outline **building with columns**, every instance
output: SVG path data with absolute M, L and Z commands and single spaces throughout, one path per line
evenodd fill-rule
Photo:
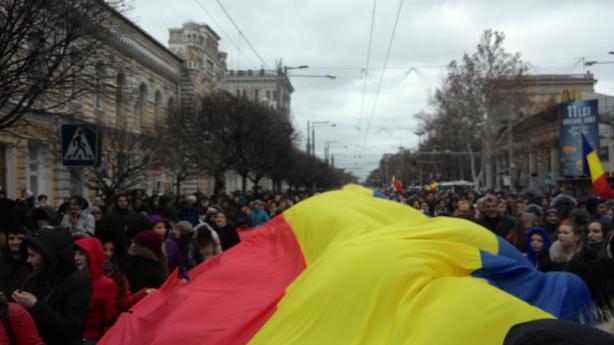
M 497 190 L 510 186 L 513 190 L 520 191 L 553 188 L 562 186 L 580 192 L 590 189 L 590 178 L 569 178 L 560 174 L 559 120 L 558 106 L 562 101 L 563 90 L 567 88 L 577 88 L 583 100 L 598 100 L 600 145 L 599 153 L 605 172 L 614 173 L 614 133 L 612 129 L 614 122 L 614 97 L 594 92 L 595 79 L 592 74 L 580 74 L 578 75 L 539 75 L 529 76 L 532 80 L 531 95 L 536 104 L 536 108 L 541 110 L 515 121 L 510 131 L 508 126 L 500 131 L 495 152 L 496 157 Z

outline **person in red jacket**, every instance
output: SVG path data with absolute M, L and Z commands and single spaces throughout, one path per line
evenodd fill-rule
M 87 343 L 94 343 L 103 336 L 106 331 L 110 327 L 117 309 L 118 294 L 119 292 L 117 285 L 108 277 L 104 275 L 103 267 L 105 260 L 104 250 L 101 243 L 97 238 L 89 237 L 75 241 L 76 250 L 75 255 L 75 262 L 80 271 L 87 272 L 93 289 L 92 299 L 84 333 L 84 337 Z
M 39 334 L 34 321 L 27 310 L 15 303 L 7 303 L 6 296 L 0 293 L 0 345 L 45 345 Z

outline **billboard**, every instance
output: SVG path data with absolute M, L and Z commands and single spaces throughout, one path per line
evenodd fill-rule
M 561 176 L 574 177 L 587 176 L 588 172 L 584 167 L 584 159 L 581 135 L 583 133 L 593 148 L 599 148 L 598 107 L 598 100 L 588 100 L 563 103 L 559 107 L 560 119 L 560 158 Z

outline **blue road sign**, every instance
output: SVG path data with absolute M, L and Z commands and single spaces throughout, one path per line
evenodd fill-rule
M 62 159 L 64 166 L 93 166 L 97 164 L 98 158 L 98 134 L 96 125 L 92 124 L 63 124 L 61 128 Z

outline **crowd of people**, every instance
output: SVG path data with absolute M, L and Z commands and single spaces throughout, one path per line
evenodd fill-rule
M 241 232 L 259 226 L 310 195 L 303 193 L 239 193 L 210 198 L 198 193 L 181 198 L 165 195 L 148 196 L 140 190 L 118 195 L 110 202 L 98 196 L 90 202 L 81 196 L 65 196 L 58 208 L 50 206 L 45 195 L 36 196 L 25 190 L 17 200 L 11 200 L 0 190 L 0 330 L 0 344 L 95 344 L 112 325 L 120 313 L 126 311 L 146 295 L 159 288 L 170 274 L 177 274 L 182 279 L 189 280 L 188 271 L 205 260 L 230 249 L 241 241 Z M 509 242 L 525 254 L 529 262 L 540 271 L 567 271 L 576 274 L 586 282 L 597 307 L 598 316 L 605 320 L 611 318 L 614 310 L 614 231 L 612 231 L 614 204 L 597 198 L 575 198 L 567 194 L 547 195 L 539 192 L 523 194 L 503 193 L 450 192 L 438 191 L 404 193 L 382 190 L 387 198 L 409 205 L 430 217 L 444 216 L 461 218 L 481 225 Z
M 0 321 L 0 344 L 95 344 L 113 324 L 119 314 L 126 311 L 144 297 L 161 286 L 170 274 L 176 274 L 185 280 L 189 279 L 188 271 L 205 260 L 230 249 L 241 241 L 240 232 L 263 224 L 306 197 L 305 193 L 289 193 L 281 194 L 248 192 L 209 198 L 199 193 L 188 195 L 180 199 L 166 195 L 147 196 L 142 190 L 117 195 L 110 203 L 98 196 L 90 202 L 80 195 L 65 196 L 57 209 L 50 206 L 45 195 L 36 196 L 24 189 L 19 199 L 11 200 L 0 190 Z

